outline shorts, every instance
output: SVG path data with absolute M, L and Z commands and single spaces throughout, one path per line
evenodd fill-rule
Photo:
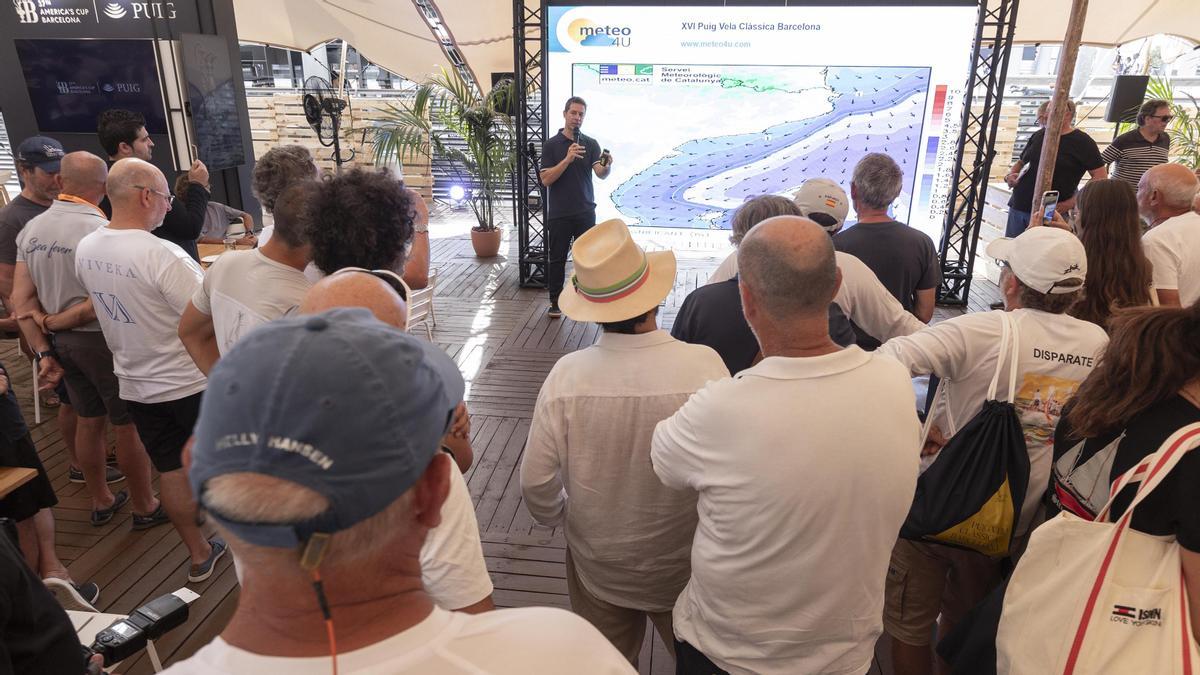
M 128 425 L 131 421 L 126 403 L 119 397 L 119 384 L 113 368 L 113 357 L 101 332 L 70 331 L 55 335 L 55 348 L 64 371 L 64 378 L 70 401 L 80 418 L 96 418 L 107 414 L 113 426 Z
M 57 498 L 30 436 L 26 434 L 13 442 L 0 435 L 0 466 L 36 469 L 37 474 L 32 480 L 19 487 L 0 500 L 0 517 L 11 519 L 18 522 L 33 517 L 40 509 L 54 507 L 58 502 Z
M 917 646 L 931 645 L 938 616 L 944 614 L 947 621 L 958 623 L 968 611 L 981 601 L 1001 582 L 1001 562 L 976 552 L 943 545 L 899 539 L 894 547 L 888 569 L 885 591 L 884 628 L 894 638 L 906 644 Z
M 182 450 L 193 432 L 194 426 L 198 418 L 203 391 L 178 400 L 155 403 L 126 402 L 139 436 L 155 468 L 161 473 L 182 469 Z

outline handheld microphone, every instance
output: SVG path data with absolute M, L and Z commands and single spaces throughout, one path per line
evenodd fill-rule
M 576 143 L 584 147 L 585 152 L 583 157 L 586 157 L 587 146 L 586 141 L 586 136 L 582 133 L 581 127 L 577 127 L 575 134 L 575 143 Z

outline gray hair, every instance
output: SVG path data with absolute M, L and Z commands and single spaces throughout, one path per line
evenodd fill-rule
M 798 255 L 787 247 L 781 247 L 768 238 L 753 237 L 738 250 L 739 276 L 769 316 L 776 320 L 786 320 L 828 311 L 829 304 L 836 290 L 838 270 L 831 236 L 823 236 L 812 240 L 813 248 Z
M 1183 172 L 1156 172 L 1149 175 L 1150 187 L 1159 191 L 1166 206 L 1173 209 L 1191 209 L 1193 201 L 1197 194 L 1198 184 L 1194 176 Z
M 802 216 L 800 209 L 795 205 L 794 201 L 778 195 L 768 194 L 750 198 L 737 209 L 732 217 L 730 241 L 737 247 L 749 230 L 759 223 L 769 218 L 784 215 Z
M 886 209 L 895 201 L 902 191 L 903 172 L 891 157 L 882 153 L 869 153 L 862 158 L 855 167 L 851 183 L 855 189 L 855 198 L 865 206 L 872 209 Z
M 204 500 L 206 507 L 229 519 L 242 522 L 284 524 L 302 522 L 323 513 L 331 506 L 329 500 L 315 491 L 299 484 L 264 474 L 250 473 L 232 473 L 213 478 L 206 483 Z M 409 490 L 381 511 L 345 530 L 333 534 L 323 564 L 343 567 L 378 556 L 399 534 L 411 531 L 413 490 Z M 251 561 L 268 563 L 282 556 L 295 556 L 295 551 L 262 547 L 237 540 L 238 557 Z M 228 540 L 230 533 L 222 531 Z
M 297 183 L 317 180 L 317 169 L 312 155 L 306 147 L 297 145 L 285 145 L 271 149 L 256 161 L 252 176 L 252 191 L 265 209 L 269 212 L 273 212 L 277 200 L 282 192 Z

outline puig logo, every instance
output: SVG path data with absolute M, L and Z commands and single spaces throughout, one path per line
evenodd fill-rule
M 107 17 L 114 19 L 120 19 L 125 17 L 127 13 L 125 7 L 114 2 L 111 2 L 104 6 L 103 12 Z

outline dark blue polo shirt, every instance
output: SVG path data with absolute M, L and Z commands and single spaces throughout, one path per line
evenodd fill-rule
M 738 277 L 726 281 L 700 286 L 686 297 L 678 313 L 671 330 L 671 336 L 686 343 L 706 345 L 718 352 L 732 376 L 752 366 L 760 351 L 759 345 L 744 315 L 738 287 Z M 833 341 L 843 347 L 854 344 L 855 336 L 851 323 L 837 304 L 831 303 L 829 307 L 829 327 Z
M 571 162 L 557 180 L 548 187 L 548 218 L 554 219 L 586 213 L 595 209 L 593 185 L 593 164 L 600 160 L 601 148 L 596 140 L 584 134 L 583 143 L 585 150 L 584 156 Z M 573 141 L 565 136 L 560 128 L 558 133 L 543 144 L 541 162 L 541 169 L 552 168 L 564 159 Z

